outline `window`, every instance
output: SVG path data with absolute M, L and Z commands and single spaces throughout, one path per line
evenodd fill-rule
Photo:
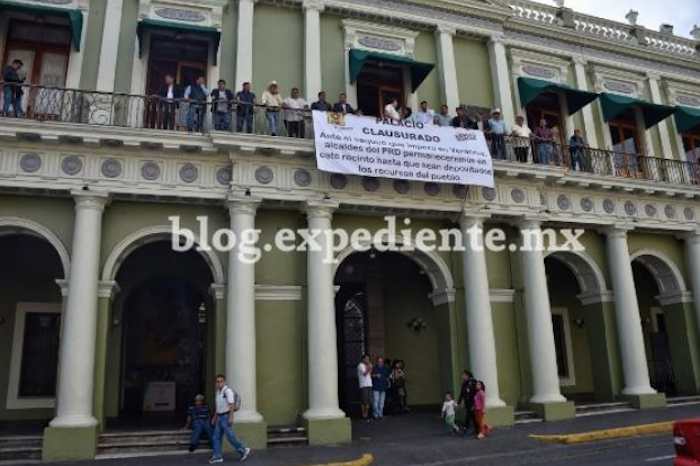
M 539 126 L 540 121 L 544 118 L 547 122 L 547 126 L 554 130 L 554 139 L 556 144 L 564 144 L 566 138 L 565 129 L 562 122 L 566 119 L 562 117 L 561 105 L 559 95 L 555 93 L 549 92 L 541 94 L 531 103 L 526 107 L 527 120 L 528 126 L 533 130 Z
M 403 108 L 405 105 L 404 88 L 403 69 L 398 66 L 380 63 L 370 63 L 364 67 L 357 80 L 358 109 L 365 115 L 378 117 L 383 115 L 385 106 L 395 99 L 399 102 L 399 107 Z
M 630 109 L 620 117 L 609 122 L 609 126 L 613 147 L 616 172 L 617 176 L 634 177 L 642 177 L 642 170 L 638 158 L 641 153 L 640 134 L 636 120 L 635 109 Z
M 17 307 L 13 337 L 7 403 L 7 409 L 53 408 L 55 403 L 55 397 L 61 317 L 61 303 L 18 303 Z
M 552 308 L 552 320 L 554 336 L 556 354 L 558 373 L 561 386 L 571 386 L 575 385 L 575 376 L 573 352 L 568 308 Z
M 696 163 L 700 162 L 700 129 L 698 132 L 694 133 L 685 134 L 682 136 L 684 148 L 686 156 L 688 162 Z

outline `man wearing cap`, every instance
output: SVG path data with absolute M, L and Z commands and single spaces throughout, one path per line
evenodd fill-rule
M 487 133 L 490 135 L 492 148 L 492 157 L 496 159 L 506 159 L 506 154 L 505 137 L 508 131 L 506 123 L 502 118 L 500 109 L 497 108 L 492 111 L 492 118 L 488 120 Z
M 189 449 L 190 452 L 194 452 L 199 445 L 200 439 L 203 433 L 205 433 L 210 444 L 212 443 L 212 429 L 209 409 L 205 402 L 205 397 L 201 393 L 195 396 L 194 405 L 189 406 L 187 413 L 187 420 L 184 429 L 192 428 L 192 432 Z

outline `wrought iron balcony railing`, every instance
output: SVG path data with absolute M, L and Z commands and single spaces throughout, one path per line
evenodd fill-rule
M 284 137 L 313 138 L 313 128 L 310 109 L 293 109 L 225 101 L 196 101 L 188 99 L 169 99 L 156 96 L 145 96 L 28 85 L 2 84 L 0 116 L 45 121 L 51 121 L 89 125 L 206 133 L 213 130 L 233 132 L 239 134 L 275 135 Z M 576 148 L 560 144 L 508 136 L 500 138 L 487 135 L 493 158 L 514 163 L 555 166 L 575 172 L 582 172 L 605 176 L 628 178 L 680 185 L 700 185 L 700 164 L 671 159 L 645 156 L 631 153 L 623 153 L 587 147 Z

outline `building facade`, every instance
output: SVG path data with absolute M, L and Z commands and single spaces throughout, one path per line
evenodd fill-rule
M 700 394 L 700 275 L 700 168 L 700 30 L 693 40 L 632 24 L 619 23 L 523 0 L 1 0 L 0 5 L 0 50 L 5 64 L 21 58 L 27 78 L 20 116 L 0 116 L 0 257 L 7 258 L 0 274 L 0 424 L 46 422 L 42 448 L 44 460 L 94 458 L 100 435 L 114 426 L 143 426 L 142 419 L 182 423 L 181 412 L 196 392 L 213 396 L 213 376 L 223 372 L 244 400 L 235 422 L 242 437 L 256 448 L 266 446 L 268 426 L 305 425 L 312 445 L 348 441 L 357 398 L 355 367 L 362 352 L 406 361 L 410 404 L 418 407 L 438 404 L 446 390 L 457 390 L 465 367 L 486 383 L 490 421 L 497 425 L 512 425 L 515 410 L 531 409 L 548 421 L 574 416 L 576 403 L 626 399 L 639 409 L 665 405 L 666 397 Z M 210 84 L 224 78 L 234 90 L 248 80 L 259 98 L 270 81 L 278 82 L 284 96 L 297 86 L 310 103 L 322 89 L 333 103 L 344 92 L 352 106 L 375 115 L 393 98 L 415 109 L 423 99 L 432 107 L 465 105 L 474 116 L 498 106 L 509 126 L 522 114 L 533 129 L 542 118 L 561 133 L 555 164 L 533 164 L 534 146 L 523 164 L 511 156 L 517 143 L 508 142 L 508 156 L 494 161 L 495 189 L 338 175 L 317 171 L 313 139 L 267 136 L 264 109 L 255 112 L 253 133 L 208 130 L 193 133 L 159 128 L 157 95 L 167 73 L 185 85 L 201 74 Z M 323 262 L 323 252 L 264 252 L 257 264 L 239 262 L 234 251 L 172 251 L 170 216 L 176 216 L 202 246 L 217 229 L 259 229 L 264 245 L 281 229 L 383 229 L 387 215 L 410 219 L 414 228 L 502 229 L 515 242 L 523 230 L 582 228 L 585 252 L 481 251 L 339 252 L 335 265 Z M 577 127 L 587 142 L 585 169 L 572 170 L 566 140 Z M 200 216 L 208 218 L 208 232 L 201 232 Z

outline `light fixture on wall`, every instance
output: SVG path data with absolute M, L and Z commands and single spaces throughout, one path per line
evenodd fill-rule
M 0 316 L 0 326 L 4 325 L 6 323 L 6 319 L 3 315 L 1 318 Z
M 574 320 L 574 323 L 577 328 L 580 329 L 584 328 L 585 324 L 585 320 L 582 318 L 578 318 Z
M 427 323 L 424 319 L 420 318 L 415 318 L 407 322 L 407 327 L 416 333 L 419 333 L 427 329 L 428 327 Z

